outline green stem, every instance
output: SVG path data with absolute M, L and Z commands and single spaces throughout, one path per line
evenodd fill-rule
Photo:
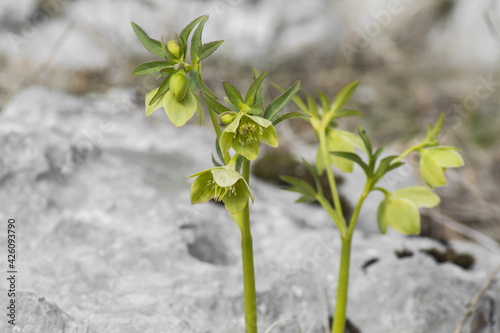
M 405 151 L 397 158 L 392 162 L 392 164 L 396 163 L 400 161 L 405 157 L 415 150 L 416 150 L 422 147 L 427 144 L 427 143 L 426 139 L 425 141 L 419 144 L 417 144 L 409 148 Z
M 346 317 L 347 300 L 348 290 L 350 259 L 351 241 L 351 237 L 346 238 L 342 238 L 341 257 L 338 280 L 338 284 L 336 302 L 335 307 L 334 320 L 334 324 L 332 328 L 332 333 L 344 333 Z
M 334 324 L 332 328 L 332 333 L 344 333 L 346 317 L 348 289 L 350 263 L 350 255 L 352 238 L 355 226 L 363 203 L 373 187 L 371 180 L 367 180 L 365 187 L 359 199 L 352 216 L 349 224 L 349 228 L 346 236 L 341 238 L 342 242 L 341 253 L 341 259 L 339 271 L 337 293 L 334 317 Z
M 205 101 L 206 104 L 209 111 L 209 113 L 212 123 L 214 129 L 216 133 L 217 141 L 219 141 L 222 131 L 220 127 L 219 122 L 217 115 L 213 110 L 209 104 Z M 227 165 L 231 158 L 228 152 L 224 155 L 224 161 Z
M 243 271 L 244 293 L 245 330 L 245 333 L 257 333 L 257 319 L 256 300 L 255 281 L 253 255 L 253 246 L 250 225 L 249 203 L 247 200 L 247 204 L 242 212 L 241 229 L 241 241 L 242 255 Z M 250 160 L 244 159 L 243 163 L 242 174 L 246 181 L 249 182 L 250 164 Z
M 319 130 L 320 153 L 322 156 L 323 162 L 327 172 L 328 181 L 330 186 L 333 202 L 335 207 L 334 207 L 339 216 L 343 218 L 342 209 L 339 196 L 337 190 L 336 184 L 332 168 L 330 164 L 330 155 L 328 151 L 327 143 L 326 141 L 325 130 Z M 344 223 L 345 225 L 345 220 Z

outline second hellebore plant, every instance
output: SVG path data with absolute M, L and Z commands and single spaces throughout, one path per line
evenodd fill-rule
M 319 142 L 316 158 L 316 169 L 304 161 L 307 168 L 313 176 L 315 183 L 315 188 L 302 180 L 284 175 L 283 180 L 291 185 L 287 190 L 297 192 L 302 195 L 296 202 L 318 201 L 330 216 L 340 232 L 341 244 L 341 253 L 337 292 L 332 333 L 344 333 L 346 317 L 351 244 L 354 230 L 362 205 L 369 194 L 373 191 L 381 191 L 385 197 L 381 202 L 377 211 L 377 222 L 381 233 L 385 234 L 388 226 L 404 234 L 420 234 L 420 217 L 418 208 L 423 207 L 431 208 L 439 204 L 440 198 L 431 190 L 435 186 L 442 186 L 446 184 L 444 173 L 445 168 L 463 166 L 463 160 L 457 148 L 440 146 L 437 139 L 444 121 L 443 113 L 434 127 L 429 126 L 427 135 L 423 141 L 409 148 L 401 155 L 390 155 L 379 160 L 384 150 L 384 146 L 374 151 L 371 142 L 362 127 L 358 126 L 358 134 L 338 130 L 337 118 L 349 116 L 363 116 L 359 112 L 343 108 L 350 98 L 358 83 L 352 82 L 341 89 L 332 103 L 324 93 L 318 92 L 321 103 L 319 106 L 312 96 L 306 93 L 307 105 L 299 96 L 294 96 L 293 100 L 305 115 L 312 126 L 318 138 Z M 343 213 L 331 164 L 337 167 L 343 172 L 351 172 L 355 163 L 364 171 L 366 178 L 365 185 L 351 217 L 347 220 Z M 389 172 L 403 165 L 402 159 L 413 151 L 420 152 L 420 170 L 425 183 L 430 187 L 416 186 L 391 191 L 376 185 Z M 333 205 L 326 199 L 319 181 L 319 176 L 326 167 L 327 175 L 333 200 Z M 355 147 L 368 156 L 366 162 L 356 153 Z

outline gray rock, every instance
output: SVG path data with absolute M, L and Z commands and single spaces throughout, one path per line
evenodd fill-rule
M 124 333 L 147 332 L 243 332 L 243 297 L 239 231 L 222 206 L 213 203 L 191 206 L 189 202 L 190 181 L 186 176 L 209 167 L 214 137 L 208 129 L 189 125 L 181 129 L 173 127 L 161 110 L 146 120 L 141 107 L 134 105 L 129 91 L 113 90 L 106 94 L 75 97 L 40 87 L 32 87 L 17 94 L 0 114 L 0 157 L 3 173 L 0 183 L 1 220 L 15 218 L 17 223 L 19 279 L 17 288 L 20 304 L 18 321 L 21 332 L 60 332 L 63 326 L 67 331 L 88 327 L 90 332 Z M 466 271 L 450 263 L 439 265 L 419 249 L 441 246 L 432 240 L 390 235 L 382 236 L 358 230 L 353 245 L 348 316 L 362 332 L 451 332 L 458 323 L 469 301 L 500 261 L 500 255 L 469 243 L 455 243 L 456 249 L 475 255 L 477 263 L 473 270 Z M 315 206 L 291 204 L 297 196 L 252 179 L 251 186 L 256 198 L 252 211 L 259 316 L 259 329 L 263 331 L 279 318 L 294 318 L 305 328 L 314 324 L 313 332 L 323 332 L 321 327 L 333 309 L 340 247 L 338 235 L 327 215 Z M 471 323 L 477 326 L 481 315 L 500 299 L 498 291 L 492 289 Z M 412 257 L 399 259 L 393 254 L 404 247 L 414 252 Z M 272 332 L 293 332 L 292 322 Z M 497 322 L 488 321 L 494 333 L 499 331 Z M 377 262 L 363 269 L 363 264 L 376 258 Z M 0 238 L 0 248 L 5 249 L 7 240 Z M 38 304 L 39 297 L 49 301 Z M 1 291 L 2 303 L 7 300 Z

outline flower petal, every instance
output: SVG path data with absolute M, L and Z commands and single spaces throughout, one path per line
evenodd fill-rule
M 166 94 L 163 100 L 163 105 L 169 118 L 173 124 L 177 127 L 181 127 L 193 116 L 196 111 L 197 107 L 197 101 L 193 91 L 189 89 L 186 95 L 181 101 L 177 101 L 170 89 Z
M 146 112 L 146 116 L 150 115 L 155 111 L 163 107 L 162 99 L 161 98 L 156 101 L 152 104 L 150 105 L 151 101 L 158 91 L 159 88 L 153 90 L 146 94 L 145 100 Z
M 236 214 L 245 208 L 248 202 L 248 192 L 247 187 L 245 183 L 241 181 L 236 183 L 236 189 L 235 193 L 231 195 L 227 194 L 223 199 L 226 208 L 232 215 Z
M 257 116 L 246 115 L 246 117 L 250 118 L 253 121 L 262 127 L 266 128 L 270 126 L 272 126 L 272 122 L 264 118 Z
M 263 132 L 261 136 L 260 134 L 260 139 L 267 144 L 272 147 L 277 147 L 278 145 L 278 137 L 273 125 L 272 127 L 272 125 L 266 128 L 262 128 Z
M 232 146 L 235 151 L 246 158 L 250 160 L 255 160 L 258 155 L 259 150 L 260 146 L 260 141 L 258 140 L 253 140 L 249 142 L 241 143 L 239 140 L 235 139 L 237 140 L 233 140 Z
M 210 172 L 203 172 L 196 178 L 192 184 L 191 189 L 190 198 L 191 196 L 191 203 L 194 204 L 202 203 L 206 202 L 212 198 L 213 198 L 214 194 L 212 191 L 210 186 L 208 186 L 209 182 L 214 180 Z
M 447 147 L 441 146 L 443 147 L 432 147 L 427 149 L 428 155 L 434 159 L 441 167 L 449 168 L 453 168 L 460 167 L 464 165 L 464 161 L 462 157 L 455 147 Z
M 420 170 L 423 178 L 427 185 L 432 188 L 435 186 L 442 186 L 446 185 L 446 181 L 442 167 L 427 153 L 425 149 L 421 151 L 420 166 Z
M 395 230 L 404 234 L 420 234 L 420 215 L 417 206 L 410 200 L 402 198 L 394 198 L 390 196 L 387 200 L 383 215 L 383 219 Z
M 220 168 L 215 168 L 211 169 L 211 172 L 215 183 L 221 187 L 228 187 L 233 185 L 239 180 L 243 178 L 241 174 L 234 170 L 226 167 L 222 167 Z
M 433 192 L 427 188 L 423 186 L 414 186 L 412 187 L 404 188 L 396 190 L 390 193 L 392 197 L 404 198 L 409 200 L 413 202 L 417 207 L 421 207 L 432 208 L 440 203 L 440 198 Z
M 224 130 L 220 137 L 219 144 L 221 148 L 222 153 L 225 154 L 226 154 L 233 144 L 235 134 L 231 132 L 226 132 L 226 130 Z

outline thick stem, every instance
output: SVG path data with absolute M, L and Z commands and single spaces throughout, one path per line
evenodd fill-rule
M 241 238 L 242 258 L 243 265 L 244 299 L 245 325 L 245 333 L 257 333 L 257 317 L 256 302 L 255 279 L 254 273 L 253 250 L 252 238 L 250 226 L 249 201 L 242 212 Z M 250 161 L 244 158 L 243 165 L 242 174 L 246 181 L 249 182 Z
M 350 259 L 351 241 L 351 237 L 346 238 L 342 238 L 341 257 L 338 280 L 337 296 L 336 300 L 334 318 L 334 323 L 332 329 L 332 333 L 344 333 L 346 317 L 347 301 L 348 289 L 349 275 Z

